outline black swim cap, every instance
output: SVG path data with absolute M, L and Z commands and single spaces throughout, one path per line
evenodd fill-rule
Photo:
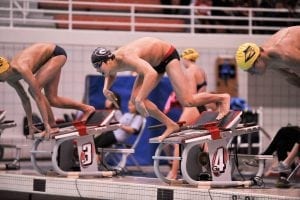
M 101 67 L 102 62 L 105 62 L 110 59 L 113 58 L 113 55 L 110 50 L 107 49 L 103 47 L 97 47 L 93 52 L 91 56 L 91 61 L 94 67 L 97 68 Z

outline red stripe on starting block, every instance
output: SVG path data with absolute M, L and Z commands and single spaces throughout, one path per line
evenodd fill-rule
M 87 135 L 87 133 L 86 122 L 84 121 L 76 121 L 78 122 L 74 122 L 73 125 L 77 130 L 80 136 Z
M 214 140 L 221 139 L 220 130 L 217 123 L 215 122 L 211 123 L 208 123 L 204 125 L 204 128 L 209 131 L 209 132 L 211 135 L 212 140 Z

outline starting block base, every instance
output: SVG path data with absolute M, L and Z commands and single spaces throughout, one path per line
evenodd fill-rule
M 257 126 L 253 126 L 247 127 L 239 126 L 230 130 L 221 130 L 217 138 L 211 135 L 211 133 L 207 130 L 197 130 L 195 129 L 187 130 L 177 133 L 176 136 L 171 136 L 160 142 L 155 138 L 150 138 L 150 143 L 160 143 L 153 157 L 154 161 L 154 169 L 156 176 L 164 182 L 172 185 L 173 181 L 165 177 L 159 170 L 159 164 L 161 160 L 181 160 L 181 171 L 184 182 L 197 186 L 222 187 L 247 187 L 260 183 L 254 180 L 240 181 L 233 181 L 232 176 L 232 163 L 230 159 L 230 153 L 228 149 L 228 145 L 232 137 L 244 134 L 249 134 L 253 132 L 257 132 L 260 128 Z M 180 157 L 161 156 L 164 146 L 169 144 L 177 144 L 181 145 L 182 153 Z M 209 155 L 208 156 L 209 161 L 205 165 L 201 160 L 202 153 L 200 149 L 200 145 L 207 142 Z M 210 180 L 200 180 L 203 174 L 208 174 Z M 257 156 L 258 159 L 263 161 L 265 158 Z
M 41 139 L 36 139 L 33 144 L 31 152 L 31 162 L 34 168 L 39 174 L 46 175 L 48 174 L 48 171 L 39 166 L 37 158 L 37 155 L 42 154 L 47 154 L 51 155 L 51 161 L 53 170 L 58 174 L 62 176 L 70 177 L 89 176 L 110 177 L 116 175 L 118 171 L 98 171 L 97 155 L 95 150 L 94 141 L 93 135 L 88 135 L 81 138 L 75 136 L 69 137 L 55 141 L 55 145 L 51 151 L 44 151 L 38 150 L 38 146 L 43 142 L 48 142 Z M 58 163 L 59 147 L 65 142 L 71 140 L 77 140 L 77 146 L 79 158 L 80 167 L 80 171 L 66 171 L 61 168 Z
M 43 175 L 47 175 L 47 171 L 38 165 L 37 155 L 42 154 L 47 154 L 51 155 L 52 166 L 54 171 L 60 175 L 68 177 L 71 176 L 91 176 L 110 177 L 118 174 L 117 170 L 111 171 L 98 171 L 98 156 L 96 152 L 94 141 L 94 135 L 102 134 L 103 133 L 114 130 L 120 127 L 119 123 L 110 124 L 102 125 L 97 125 L 97 123 L 93 123 L 90 127 L 83 124 L 77 124 L 73 126 L 61 128 L 59 133 L 52 136 L 52 140 L 47 141 L 40 138 L 36 139 L 33 144 L 31 152 L 31 161 L 35 170 L 39 173 Z M 59 150 L 63 143 L 67 141 L 76 144 L 78 153 L 80 167 L 80 171 L 67 171 L 58 165 Z M 51 141 L 55 141 L 53 148 L 49 151 L 42 151 L 38 149 L 39 144 L 43 142 L 49 142 Z M 65 159 L 69 159 L 71 163 L 71 158 L 63 158 Z

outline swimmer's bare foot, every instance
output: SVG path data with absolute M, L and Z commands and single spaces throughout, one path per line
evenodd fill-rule
M 87 121 L 87 120 L 90 116 L 91 114 L 95 112 L 95 108 L 92 106 L 88 106 L 86 110 L 83 111 L 83 116 L 81 117 L 81 121 Z
M 228 94 L 223 94 L 222 97 L 222 101 L 220 103 L 220 111 L 216 119 L 219 120 L 223 118 L 223 117 L 227 115 L 230 110 L 230 95 Z
M 158 141 L 160 142 L 162 141 L 171 134 L 178 131 L 180 128 L 180 126 L 176 123 L 173 124 L 168 126 L 167 127 L 167 128 L 162 135 L 158 137 Z
M 50 140 L 51 137 L 50 136 L 51 134 L 46 132 L 42 132 L 41 135 L 42 138 L 46 140 Z

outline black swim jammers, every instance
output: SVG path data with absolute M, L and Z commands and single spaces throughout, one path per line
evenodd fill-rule
M 172 61 L 174 59 L 180 60 L 180 57 L 176 49 L 172 46 L 171 47 L 168 51 L 166 55 L 164 56 L 163 60 L 158 66 L 154 68 L 156 72 L 157 71 L 160 74 L 165 73 L 166 69 L 166 67 L 170 61 Z
M 54 50 L 53 53 L 53 57 L 61 55 L 65 55 L 63 56 L 67 57 L 66 51 L 61 47 L 57 45 L 56 45 Z

